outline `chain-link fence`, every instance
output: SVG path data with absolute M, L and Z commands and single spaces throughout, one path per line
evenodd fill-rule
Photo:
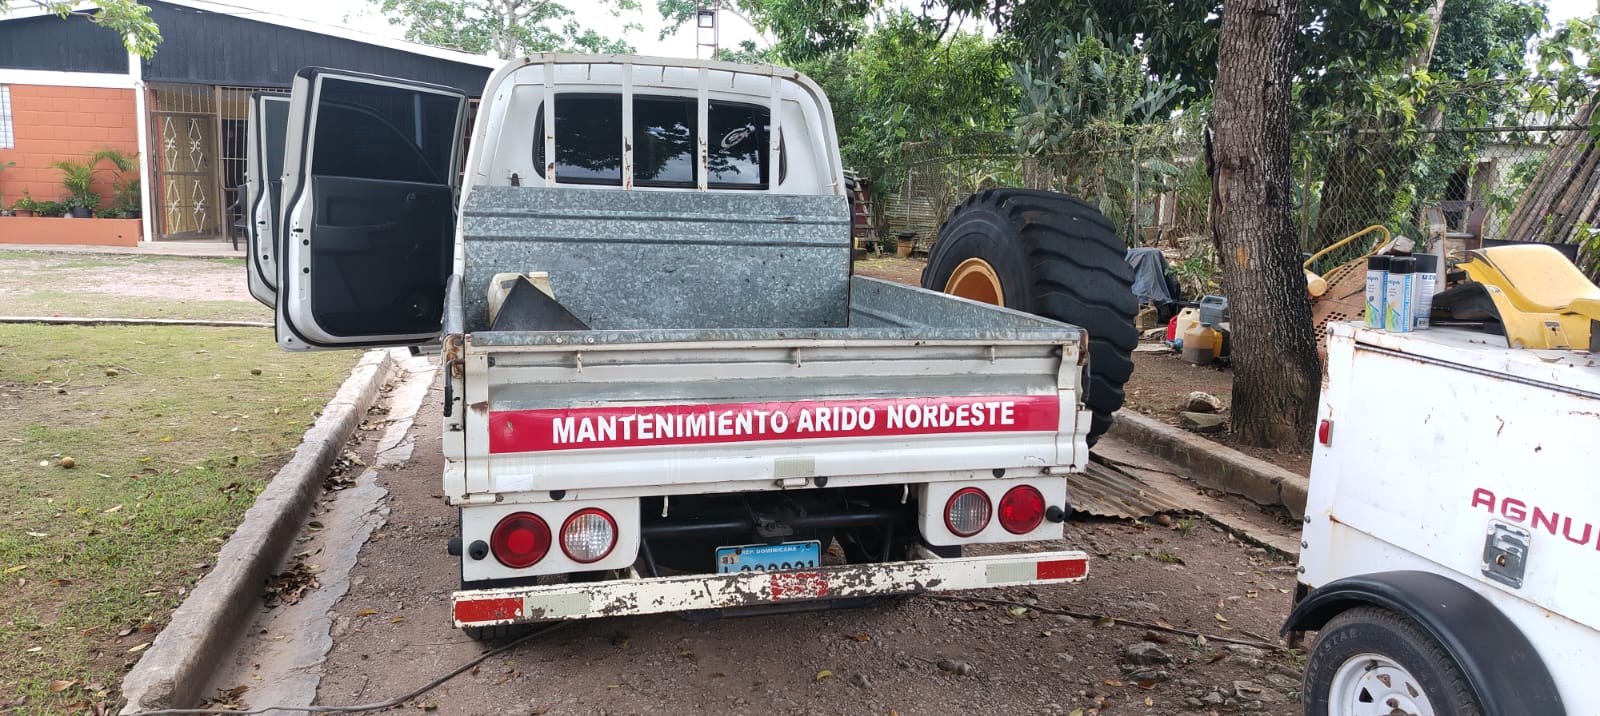
M 1057 153 L 1023 156 L 1007 150 L 1005 138 L 996 138 L 993 150 L 935 156 L 927 147 L 910 153 L 905 164 L 885 173 L 891 179 L 879 190 L 885 197 L 882 211 L 886 233 L 915 232 L 919 247 L 926 248 L 935 239 L 938 227 L 953 208 L 975 192 L 994 187 L 1021 187 L 1053 190 L 1082 198 L 1099 208 L 1134 246 L 1151 242 L 1167 233 L 1204 230 L 1210 187 L 1205 171 L 1199 134 L 1188 126 L 1177 124 L 1083 129 L 1074 133 Z
M 1442 232 L 1469 247 L 1487 241 L 1521 238 L 1507 235 L 1507 224 L 1525 191 L 1559 141 L 1584 127 L 1541 125 L 1424 131 L 1409 133 L 1368 131 L 1305 133 L 1295 139 L 1295 209 L 1302 249 L 1308 253 L 1321 250 L 1372 225 L 1384 226 L 1390 233 L 1418 238 Z M 1329 254 L 1322 265 L 1335 265 L 1367 250 L 1364 240 Z
M 1403 132 L 1304 132 L 1295 137 L 1292 171 L 1294 209 L 1301 250 L 1310 255 L 1371 225 L 1381 225 L 1393 234 L 1422 238 L 1431 230 L 1473 241 L 1504 239 L 1513 211 L 1557 143 L 1582 127 L 1543 125 Z M 999 139 L 993 151 L 932 156 L 928 148 L 909 153 L 905 163 L 886 172 L 880 208 L 882 235 L 914 231 L 919 250 L 930 247 L 945 216 L 971 193 L 990 187 L 1047 188 L 1083 198 L 1105 214 L 1128 244 L 1176 247 L 1183 256 L 1208 250 L 1210 187 L 1199 124 L 1193 120 L 1160 125 L 1083 129 L 1066 140 L 1063 152 L 1028 157 L 1005 151 Z M 1324 269 L 1370 248 L 1363 239 L 1319 262 Z

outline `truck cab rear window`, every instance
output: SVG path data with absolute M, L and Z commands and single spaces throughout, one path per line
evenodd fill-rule
M 554 108 L 556 175 L 560 183 L 622 185 L 622 96 L 566 94 L 556 96 Z M 696 99 L 661 96 L 635 96 L 633 109 L 634 181 L 635 186 L 693 188 L 698 182 L 696 160 L 697 132 Z M 720 189 L 764 189 L 768 187 L 769 109 L 754 105 L 711 101 L 708 108 L 708 187 Z M 544 119 L 541 105 L 535 128 L 534 156 L 537 173 L 545 175 Z

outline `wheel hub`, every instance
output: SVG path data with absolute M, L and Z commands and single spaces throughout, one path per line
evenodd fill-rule
M 1328 695 L 1328 713 L 1332 716 L 1436 716 L 1434 711 L 1418 679 L 1393 659 L 1380 654 L 1364 653 L 1352 656 L 1342 664 L 1333 676 Z
M 992 265 L 980 258 L 969 258 L 958 265 L 952 273 L 944 289 L 945 293 L 980 302 L 1004 307 L 1004 291 L 999 278 Z

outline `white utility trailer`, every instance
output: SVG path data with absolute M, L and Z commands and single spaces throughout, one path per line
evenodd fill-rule
M 1328 384 L 1323 391 L 1300 559 L 1300 590 L 1284 631 L 1292 635 L 1319 629 L 1305 671 L 1306 714 L 1549 716 L 1600 714 L 1600 685 L 1593 683 L 1600 658 L 1600 368 L 1591 352 L 1510 349 L 1502 337 L 1453 327 L 1396 335 L 1339 323 L 1329 327 Z

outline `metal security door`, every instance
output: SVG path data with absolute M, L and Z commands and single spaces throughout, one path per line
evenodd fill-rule
M 156 232 L 162 238 L 192 238 L 221 235 L 222 210 L 216 154 L 217 118 L 213 87 L 197 85 L 163 85 L 152 85 L 152 126 L 154 154 Z

